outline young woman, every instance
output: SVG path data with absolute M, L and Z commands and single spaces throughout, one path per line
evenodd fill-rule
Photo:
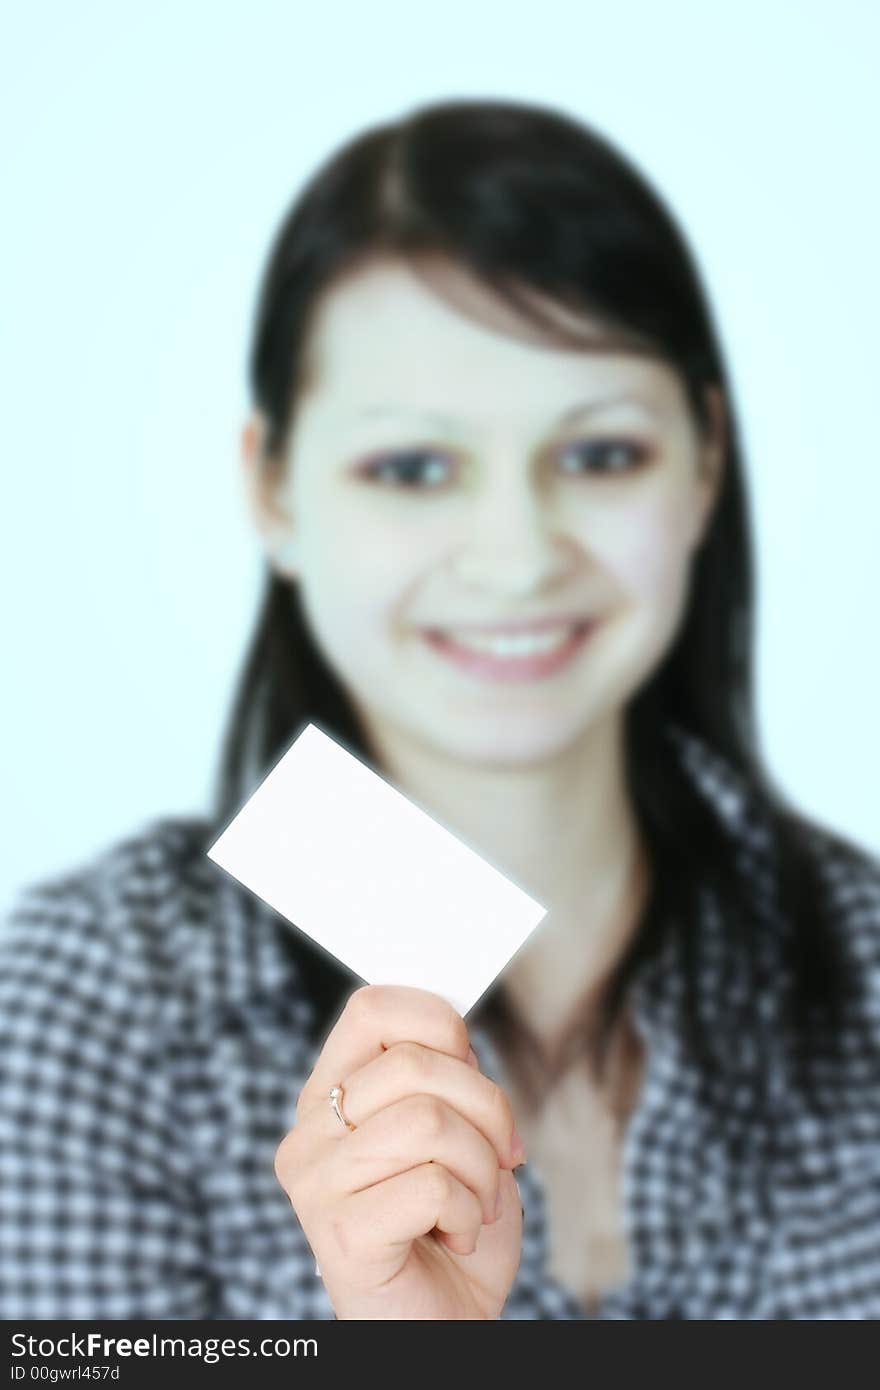
M 71 874 L 32 886 L 18 901 L 3 934 L 1 1310 L 5 1318 L 803 1318 L 880 1316 L 880 1108 L 878 1102 L 880 864 L 788 805 L 762 765 L 752 700 L 752 548 L 735 409 L 709 310 L 681 230 L 642 176 L 602 139 L 562 113 L 504 102 L 459 101 L 426 108 L 355 138 L 312 177 L 280 227 L 262 280 L 250 362 L 253 408 L 241 438 L 248 497 L 267 557 L 265 593 L 233 708 L 211 817 L 154 821 Z M 549 914 L 465 1021 L 440 996 L 386 984 L 367 987 L 206 858 L 205 850 L 312 718 L 545 905 Z

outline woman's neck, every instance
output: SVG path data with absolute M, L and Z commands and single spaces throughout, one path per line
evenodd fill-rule
M 573 1033 L 581 1039 L 598 1024 L 604 988 L 635 933 L 651 889 L 651 864 L 645 845 L 635 841 L 628 856 L 604 882 L 602 892 L 594 891 L 571 910 L 550 912 L 508 966 L 503 976 L 505 992 L 516 1016 L 526 1025 L 547 1074 L 557 1074 L 565 1063 Z

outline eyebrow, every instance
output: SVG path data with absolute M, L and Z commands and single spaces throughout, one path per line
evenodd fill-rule
M 611 404 L 623 403 L 636 405 L 656 415 L 661 415 L 660 409 L 633 392 L 624 390 L 578 402 L 564 411 L 554 423 L 556 428 L 565 426 Z M 410 407 L 398 403 L 388 402 L 366 404 L 350 413 L 356 419 L 385 417 L 418 418 L 443 427 L 456 426 L 459 422 L 456 418 L 443 413 L 417 407 Z

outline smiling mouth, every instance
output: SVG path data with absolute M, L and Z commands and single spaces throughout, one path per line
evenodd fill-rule
M 520 631 L 498 632 L 493 633 L 459 629 L 426 629 L 427 635 L 452 647 L 504 657 L 528 656 L 548 653 L 562 648 L 575 635 L 585 630 L 589 625 L 588 620 L 580 623 L 563 624 L 535 632 Z
M 565 667 L 582 648 L 597 624 L 593 619 L 577 623 L 571 623 L 537 632 L 480 633 L 458 629 L 422 629 L 421 636 L 427 645 L 449 663 L 472 675 L 497 680 L 528 680 L 551 675 Z

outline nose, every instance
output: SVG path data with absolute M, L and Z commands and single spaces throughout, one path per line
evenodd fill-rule
M 575 547 L 530 488 L 485 497 L 483 504 L 474 511 L 472 526 L 464 543 L 454 555 L 453 566 L 456 577 L 464 584 L 505 597 L 518 598 L 550 588 L 572 568 Z

